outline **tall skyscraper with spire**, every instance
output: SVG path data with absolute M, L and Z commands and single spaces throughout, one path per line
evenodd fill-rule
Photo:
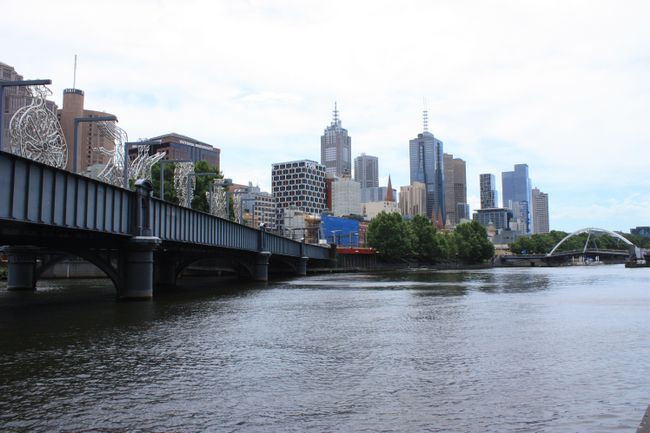
M 426 216 L 435 220 L 441 219 L 443 223 L 446 221 L 445 200 L 443 154 L 443 144 L 441 140 L 436 139 L 432 133 L 428 131 L 428 112 L 424 109 L 423 116 L 423 121 L 424 131 L 409 142 L 410 176 L 410 183 L 419 182 L 425 184 L 426 190 Z
M 348 131 L 341 127 L 341 121 L 339 118 L 339 113 L 335 102 L 332 122 L 329 126 L 325 128 L 323 136 L 321 136 L 321 164 L 325 166 L 326 170 L 326 174 L 337 176 L 352 176 L 351 157 L 351 137 L 348 136 Z

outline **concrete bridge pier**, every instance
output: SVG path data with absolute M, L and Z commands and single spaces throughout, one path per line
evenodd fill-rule
M 128 249 L 122 265 L 122 283 L 118 289 L 118 300 L 138 300 L 151 299 L 153 295 L 154 269 L 154 250 L 160 245 L 161 241 L 159 238 L 150 236 L 135 236 L 128 241 Z
M 268 281 L 268 274 L 269 264 L 271 252 L 267 251 L 261 251 L 256 254 L 253 265 L 251 279 L 254 281 Z
M 37 248 L 29 246 L 9 246 L 2 249 L 8 257 L 7 289 L 16 291 L 23 290 L 35 290 L 37 277 L 36 272 L 36 266 Z
M 298 262 L 296 268 L 296 274 L 300 276 L 304 276 L 307 275 L 307 265 L 309 258 L 304 256 L 299 258 L 298 257 Z

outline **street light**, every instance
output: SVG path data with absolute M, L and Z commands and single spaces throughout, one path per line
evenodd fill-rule
M 191 177 L 204 176 L 216 176 L 217 174 L 213 172 L 201 172 L 197 173 L 190 173 L 188 174 L 187 191 L 187 195 L 189 202 L 189 207 L 191 208 L 192 197 L 190 196 L 191 190 Z
M 123 145 L 124 160 L 123 179 L 123 187 L 128 190 L 128 168 L 129 164 L 128 149 L 130 145 L 139 146 L 156 144 L 160 144 L 162 142 L 159 140 L 146 140 L 148 141 L 128 142 L 124 142 Z
M 94 116 L 86 117 L 80 117 L 74 119 L 73 145 L 73 172 L 77 174 L 78 167 L 77 160 L 78 138 L 78 127 L 80 123 L 85 122 L 117 121 L 118 121 L 117 117 L 113 115 L 105 116 L 92 117 Z
M 241 202 L 239 208 L 239 217 L 238 222 L 243 225 L 243 203 L 248 202 L 253 202 L 252 210 L 251 211 L 253 214 L 253 223 L 254 221 L 254 210 L 255 206 L 256 198 L 252 197 L 247 197 L 249 198 L 240 198 L 239 201 Z M 247 194 L 252 194 L 251 192 L 239 190 L 235 190 L 232 194 L 236 196 Z
M 160 199 L 164 200 L 164 167 L 166 164 L 173 163 L 180 163 L 193 162 L 190 160 L 161 160 L 160 162 L 159 160 L 160 168 Z
M 331 231 L 333 239 L 333 243 L 334 243 L 338 245 L 337 239 L 336 238 L 336 234 L 339 232 L 341 232 L 341 230 L 333 230 Z
M 48 85 L 53 82 L 49 79 L 44 79 L 40 80 L 26 80 L 8 81 L 0 80 L 0 151 L 4 150 L 3 146 L 4 136 L 4 113 L 5 109 L 4 104 L 4 95 L 5 87 L 20 87 L 42 85 Z

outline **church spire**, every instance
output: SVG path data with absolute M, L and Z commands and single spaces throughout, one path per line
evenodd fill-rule
M 385 199 L 386 202 L 392 202 L 394 201 L 393 192 L 392 186 L 391 179 L 390 175 L 389 175 L 386 194 Z

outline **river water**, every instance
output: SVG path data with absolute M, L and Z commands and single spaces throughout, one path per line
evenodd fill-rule
M 430 272 L 423 269 L 397 273 L 320 275 L 254 285 L 220 281 L 189 284 L 180 292 L 159 294 L 150 302 L 117 303 L 112 286 L 105 280 L 41 281 L 36 293 L 13 293 L 0 288 L 0 431 L 88 432 L 303 431 L 580 432 L 634 432 L 650 402 L 650 269 L 628 269 L 618 265 L 607 266 Z

